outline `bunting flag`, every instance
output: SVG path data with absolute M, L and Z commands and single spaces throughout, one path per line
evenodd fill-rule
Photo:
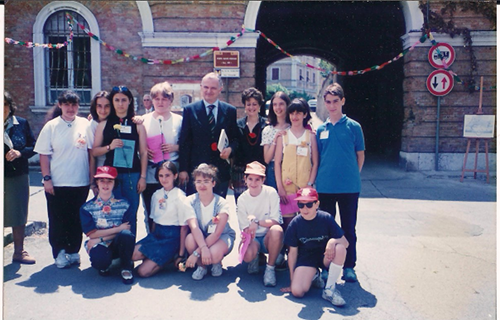
M 323 68 L 319 67 L 303 62 L 297 57 L 287 52 L 261 31 L 247 28 L 243 26 L 240 32 L 228 40 L 223 47 L 214 47 L 199 54 L 185 57 L 173 60 L 171 59 L 158 59 L 132 55 L 107 43 L 94 34 L 82 24 L 75 20 L 71 14 L 66 13 L 67 22 L 70 32 L 69 39 L 63 43 L 51 44 L 40 44 L 31 42 L 19 41 L 9 38 L 5 38 L 5 43 L 21 45 L 29 48 L 38 47 L 59 49 L 69 44 L 73 39 L 73 24 L 75 24 L 90 37 L 108 49 L 122 56 L 151 65 L 158 64 L 170 65 L 187 62 L 194 60 L 203 58 L 210 55 L 215 51 L 221 51 L 227 48 L 237 41 L 246 32 L 258 33 L 262 37 L 269 43 L 284 54 L 306 67 L 324 72 L 328 72 Z M 393 58 L 380 64 L 359 70 L 343 71 L 330 71 L 331 74 L 343 76 L 350 76 L 361 75 L 371 71 L 380 70 L 386 66 L 400 59 L 413 50 L 419 43 L 424 43 L 427 39 L 431 41 L 432 46 L 437 46 L 438 42 L 434 38 L 431 32 L 429 31 L 410 47 L 404 50 Z M 443 64 L 444 68 L 451 73 L 457 83 L 465 85 L 469 85 L 466 82 L 462 81 L 456 73 L 452 71 L 446 63 L 444 57 L 438 47 L 436 51 Z M 479 86 L 474 86 L 475 90 L 480 90 Z M 489 88 L 496 89 L 496 85 Z

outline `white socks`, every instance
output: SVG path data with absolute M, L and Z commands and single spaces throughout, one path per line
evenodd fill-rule
M 342 266 L 341 265 L 337 265 L 332 262 L 331 262 L 329 267 L 328 276 L 327 280 L 326 287 L 327 288 L 333 287 L 334 288 L 338 278 L 339 278 L 340 274 L 342 270 Z
M 275 266 L 271 266 L 268 264 L 266 264 L 266 269 L 269 269 L 274 271 L 275 270 Z

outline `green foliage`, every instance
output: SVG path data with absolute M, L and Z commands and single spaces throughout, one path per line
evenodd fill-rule
M 325 70 L 324 72 L 322 71 L 319 73 L 323 76 L 321 77 L 327 78 L 330 72 L 333 71 L 334 67 L 334 66 L 327 61 L 325 60 L 321 60 L 319 64 L 319 67 Z
M 266 90 L 265 99 L 266 101 L 270 99 L 276 92 L 281 91 L 285 92 L 288 96 L 289 94 L 289 90 L 285 87 L 279 83 L 277 84 L 273 84 L 267 85 Z

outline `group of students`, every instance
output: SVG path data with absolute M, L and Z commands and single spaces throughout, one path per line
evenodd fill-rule
M 79 251 L 82 240 L 82 231 L 88 236 L 85 245 L 93 267 L 102 275 L 107 275 L 114 259 L 120 257 L 121 277 L 124 283 L 133 283 L 134 261 L 143 261 L 137 268 L 138 276 L 147 277 L 159 272 L 169 262 L 180 269 L 195 268 L 191 278 L 199 281 L 207 274 L 209 265 L 212 276 L 220 276 L 223 272 L 221 260 L 235 247 L 236 233 L 229 224 L 229 206 L 225 198 L 229 176 L 235 194 L 239 227 L 242 233 L 239 251 L 242 260 L 248 263 L 248 273 L 259 273 L 259 255 L 268 254 L 263 281 L 266 286 L 276 286 L 275 267 L 287 258 L 292 285 L 281 290 L 302 297 L 312 285 L 324 286 L 318 268 L 329 271 L 323 297 L 338 307 L 346 303 L 334 286 L 344 267 L 343 278 L 347 281 L 355 281 L 355 227 L 360 186 L 360 173 L 364 160 L 364 142 L 361 125 L 342 114 L 344 95 L 341 85 L 333 84 L 326 89 L 324 99 L 330 118 L 315 131 L 309 124 L 311 117 L 308 103 L 302 99 L 291 100 L 284 92 L 278 92 L 272 97 L 268 120 L 258 114 L 264 102 L 262 94 L 255 88 L 246 89 L 242 95 L 246 116 L 236 121 L 234 107 L 217 100 L 223 86 L 217 74 L 211 73 L 202 78 L 200 112 L 194 105 L 184 108 L 183 117 L 170 111 L 175 94 L 168 82 L 156 84 L 149 93 L 155 110 L 142 116 L 135 116 L 132 92 L 125 86 L 113 87 L 110 92 L 100 91 L 91 101 L 91 121 L 78 116 L 79 96 L 70 90 L 59 96 L 56 116 L 45 124 L 33 150 L 39 154 L 49 217 L 49 240 L 56 266 L 61 268 L 80 263 Z M 147 236 L 136 243 L 138 206 L 141 193 L 145 211 Z M 221 149 L 209 141 L 216 140 L 222 127 L 226 127 L 228 145 Z M 204 119 L 208 132 L 199 131 L 194 120 Z M 334 221 L 336 202 L 339 206 L 342 229 Z M 90 184 L 95 197 L 86 203 Z M 220 124 L 221 118 L 231 121 L 229 125 Z M 201 141 L 209 145 L 203 147 L 195 145 Z

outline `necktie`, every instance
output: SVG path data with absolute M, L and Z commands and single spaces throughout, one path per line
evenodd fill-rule
M 211 129 L 212 136 L 214 135 L 215 129 L 216 124 L 214 115 L 213 110 L 215 106 L 214 105 L 210 105 L 209 107 L 208 105 L 209 111 L 208 116 L 208 120 L 210 131 Z

